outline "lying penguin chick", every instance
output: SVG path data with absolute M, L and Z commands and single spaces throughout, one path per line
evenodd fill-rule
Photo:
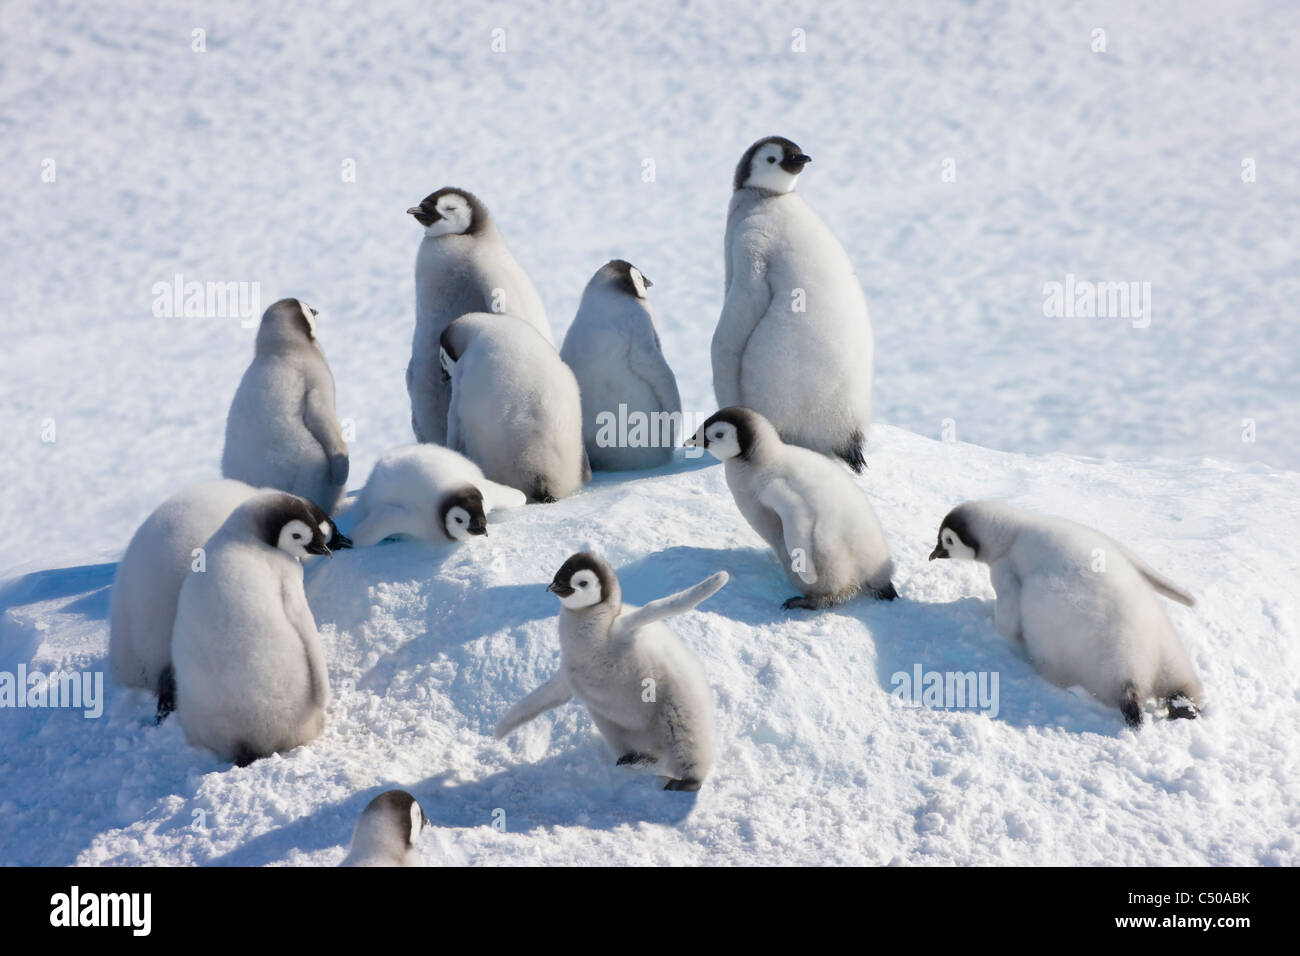
M 229 410 L 222 462 L 223 477 L 289 492 L 307 498 L 333 514 L 342 498 L 349 472 L 349 454 L 335 410 L 334 379 L 316 335 L 316 311 L 296 299 L 281 299 L 265 311 L 258 330 L 254 358 L 240 382 Z
M 770 422 L 752 409 L 735 405 L 711 415 L 687 444 L 703 447 L 724 463 L 727 484 L 742 515 L 776 553 L 792 583 L 804 593 L 784 601 L 784 608 L 819 609 L 841 603 L 863 591 L 878 599 L 892 600 L 898 595 L 891 581 L 893 565 L 881 526 L 868 498 L 840 465 L 815 451 L 783 442 Z
M 562 664 L 556 675 L 513 707 L 495 728 L 495 736 L 502 739 L 520 725 L 576 696 L 586 705 L 600 733 L 617 758 L 617 764 L 650 768 L 666 780 L 665 790 L 698 790 L 714 760 L 713 704 L 710 689 L 698 659 L 661 621 L 688 611 L 719 590 L 728 580 L 727 572 L 719 572 L 691 588 L 639 608 L 622 603 L 619 582 L 611 567 L 601 557 L 582 551 L 565 561 L 546 590 L 555 593 L 563 606 L 558 619 Z
M 380 794 L 371 801 L 362 813 L 355 828 L 348 854 L 339 865 L 343 867 L 412 867 L 422 865 L 417 843 L 421 831 L 428 823 L 420 805 L 411 794 L 403 790 L 393 789 Z
M 949 558 L 987 563 L 996 594 L 995 627 L 1006 638 L 1023 643 L 1038 672 L 1061 687 L 1080 685 L 1108 705 L 1118 707 L 1131 727 L 1142 724 L 1142 702 L 1153 697 L 1164 701 L 1170 718 L 1195 718 L 1202 704 L 1202 686 L 1178 637 L 1155 593 L 1192 607 L 1194 599 L 1117 542 L 1099 532 L 1065 519 L 1037 515 L 998 501 L 972 501 L 955 507 L 944 519 L 930 560 Z
M 405 535 L 433 543 L 460 542 L 487 533 L 486 515 L 496 508 L 518 507 L 526 503 L 526 496 L 519 490 L 488 480 L 476 464 L 449 448 L 428 444 L 402 446 L 388 451 L 377 462 L 353 509 L 353 537 L 358 545 L 367 547 L 394 535 Z
M 206 571 L 188 575 L 180 591 L 172 642 L 172 656 L 176 682 L 176 712 L 188 742 L 243 766 L 270 753 L 288 751 L 317 737 L 323 729 L 329 688 L 323 647 L 304 592 L 301 560 L 311 554 L 329 554 L 330 525 L 317 519 L 320 512 L 302 498 L 278 492 L 258 494 L 238 506 L 206 544 Z
M 118 566 L 111 593 L 109 657 L 114 679 L 123 686 L 138 686 L 158 693 L 157 719 L 160 723 L 174 708 L 174 674 L 171 664 L 171 642 L 180 590 L 189 575 L 206 571 L 206 553 L 201 549 L 236 507 L 260 491 L 240 481 L 220 479 L 189 486 L 161 503 L 138 528 Z M 307 501 L 314 526 L 327 522 L 330 529 L 329 550 L 350 547 L 351 542 L 340 534 L 319 506 Z
M 675 377 L 663 354 L 647 290 L 654 284 L 626 260 L 615 259 L 600 268 L 584 290 L 577 314 L 564 339 L 561 357 L 572 370 L 579 384 L 583 416 L 583 438 L 591 466 L 598 470 L 622 470 L 656 468 L 671 461 L 680 430 L 681 402 Z M 624 419 L 631 424 L 624 443 L 611 439 L 611 419 Z

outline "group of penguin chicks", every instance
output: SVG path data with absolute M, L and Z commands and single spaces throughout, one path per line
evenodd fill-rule
M 315 333 L 316 311 L 291 298 L 274 303 L 261 319 L 254 356 L 230 406 L 221 479 L 190 487 L 164 502 L 138 529 L 117 569 L 110 614 L 110 665 L 118 683 L 157 691 L 159 722 L 174 708 L 188 740 L 240 765 L 312 741 L 323 730 L 329 687 L 323 649 L 303 586 L 302 559 L 400 536 L 454 544 L 486 533 L 491 511 L 567 497 L 600 470 L 653 469 L 669 462 L 682 438 L 724 462 L 726 482 L 742 515 L 774 551 L 798 592 L 785 608 L 821 609 L 861 595 L 894 600 L 893 564 L 880 522 L 852 472 L 861 473 L 870 414 L 873 337 L 862 288 L 841 244 L 793 189 L 810 158 L 788 139 L 768 136 L 749 147 L 737 167 L 726 229 L 726 290 L 710 356 L 719 410 L 690 437 L 680 434 L 681 406 L 675 379 L 663 355 L 648 298 L 651 281 L 627 261 L 613 259 L 591 278 L 561 350 L 557 353 L 539 296 L 479 199 L 462 189 L 441 188 L 407 211 L 425 230 L 416 261 L 416 327 L 406 376 L 416 443 L 385 452 L 347 514 L 351 540 L 334 524 L 348 479 L 348 452 L 334 408 L 334 382 Z M 1145 699 L 1160 698 L 1171 716 L 1196 716 L 1201 687 L 1155 592 L 1191 605 L 1192 599 L 1112 539 L 1070 521 L 1036 516 L 997 502 L 967 502 L 945 516 L 931 558 L 972 559 L 991 567 L 997 631 L 1022 645 L 1041 673 L 1061 686 L 1081 685 L 1138 725 Z M 713 700 L 700 662 L 661 621 L 690 610 L 725 586 L 726 572 L 640 608 L 623 603 L 616 572 L 596 554 L 581 551 L 564 562 L 547 588 L 559 598 L 560 670 L 502 716 L 497 737 L 577 696 L 620 764 L 654 772 L 669 789 L 697 790 L 713 765 Z M 425 816 L 409 793 L 388 790 L 365 808 L 346 864 L 411 863 Z M 615 411 L 678 423 L 670 441 L 609 441 L 607 416 Z

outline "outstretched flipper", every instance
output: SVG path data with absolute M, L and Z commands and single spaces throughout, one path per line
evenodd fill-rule
M 506 736 L 519 726 L 533 719 L 542 713 L 568 702 L 574 694 L 562 672 L 557 674 L 529 694 L 511 708 L 494 729 L 494 736 L 499 739 Z
M 357 547 L 367 547 L 377 544 L 392 535 L 410 533 L 417 526 L 417 522 L 405 509 L 392 505 L 382 505 L 367 513 L 353 528 L 352 541 Z
M 1153 569 L 1134 553 L 1116 542 L 1117 547 L 1142 575 L 1148 582 L 1154 590 L 1168 598 L 1189 607 L 1193 607 L 1197 604 L 1195 598 L 1179 587 L 1169 579 Z
M 623 634 L 630 634 L 656 621 L 681 614 L 693 608 L 721 589 L 730 578 L 726 571 L 720 571 L 692 587 L 672 595 L 650 602 L 640 608 L 622 613 L 617 620 Z
M 523 491 L 507 485 L 484 479 L 475 483 L 485 499 L 491 510 L 521 507 L 527 503 L 527 496 Z

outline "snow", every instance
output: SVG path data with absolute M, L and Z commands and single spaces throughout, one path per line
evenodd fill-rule
M 231 318 L 155 318 L 155 282 L 261 281 L 263 306 L 286 294 L 312 303 L 352 440 L 353 491 L 384 449 L 411 440 L 403 376 L 413 321 L 411 271 L 421 231 L 402 212 L 440 184 L 459 184 L 481 195 L 541 293 L 559 339 L 592 272 L 615 255 L 644 269 L 686 410 L 712 412 L 707 343 L 721 303 L 721 238 L 732 167 L 753 138 L 780 132 L 815 158 L 798 189 L 844 242 L 863 279 L 877 332 L 876 414 L 863 478 L 898 560 L 899 602 L 857 602 L 819 614 L 781 611 L 789 582 L 731 503 L 718 465 L 686 460 L 658 472 L 602 477 L 571 500 L 491 515 L 489 538 L 453 550 L 401 542 L 316 560 L 306 574 L 335 689 L 325 734 L 310 746 L 237 770 L 187 746 L 175 720 L 154 729 L 148 695 L 112 685 L 99 720 L 69 709 L 0 709 L 0 864 L 336 864 L 365 803 L 389 785 L 412 791 L 434 824 L 421 839 L 428 864 L 747 863 L 1284 864 L 1300 863 L 1300 670 L 1298 368 L 1297 293 L 1298 12 L 1289 3 L 887 7 L 757 2 L 736 10 L 518 2 L 450 14 L 410 6 L 65 4 L 12 0 L 0 8 L 0 183 L 8 227 L 0 233 L 0 450 L 8 493 L 0 499 L 0 671 L 106 670 L 108 584 L 132 531 L 168 493 L 217 474 L 226 409 L 252 353 L 253 332 Z M 996 497 L 1098 526 L 1200 598 L 1195 610 L 1165 603 L 1211 696 L 1205 718 L 1125 728 L 1118 713 L 1048 684 L 992 629 L 992 592 L 983 569 L 925 560 L 944 512 L 972 497 Z M 640 604 L 727 569 L 732 582 L 673 627 L 701 657 L 718 700 L 718 765 L 698 795 L 662 793 L 652 779 L 614 767 L 582 706 L 570 703 L 498 743 L 489 731 L 504 709 L 551 674 L 558 659 L 550 574 L 580 547 L 599 549 L 619 571 L 627 600 Z M 1043 285 L 1067 277 L 1152 283 L 1153 320 L 1044 318 Z M 915 667 L 999 674 L 999 713 L 897 707 L 890 679 Z M 789 52 L 792 29 L 806 30 L 808 53 Z M 1107 30 L 1107 53 L 1089 49 L 1094 28 Z M 206 29 L 207 53 L 191 52 L 194 28 Z M 1246 157 L 1257 161 L 1258 182 L 1241 182 Z

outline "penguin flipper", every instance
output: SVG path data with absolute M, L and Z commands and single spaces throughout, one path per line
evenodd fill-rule
M 753 274 L 733 275 L 727 286 L 722 312 L 711 343 L 711 351 L 715 395 L 720 407 L 743 404 L 740 373 L 742 359 L 750 339 L 772 303 L 772 293 L 761 265 L 756 263 Z
M 690 588 L 666 597 L 650 602 L 639 608 L 625 612 L 616 619 L 621 633 L 629 635 L 651 623 L 669 617 L 678 615 L 692 609 L 722 588 L 730 578 L 726 571 L 720 571 Z
M 568 702 L 573 696 L 572 690 L 562 672 L 554 676 L 513 706 L 494 728 L 494 736 L 499 739 L 504 738 L 519 726 L 533 719 L 542 713 Z
M 1130 550 L 1115 542 L 1117 547 L 1147 581 L 1154 590 L 1168 598 L 1189 607 L 1193 607 L 1197 604 L 1194 597 L 1179 587 L 1169 579 L 1155 570 Z
M 349 472 L 349 461 L 347 445 L 342 436 L 342 431 L 333 406 L 333 395 L 320 388 L 308 388 L 305 395 L 303 410 L 303 424 L 319 444 L 327 457 L 331 485 L 345 486 Z
M 527 495 L 522 491 L 511 486 L 491 481 L 487 479 L 483 479 L 475 483 L 480 491 L 489 502 L 491 509 L 508 509 L 524 506 L 527 502 Z
M 758 494 L 760 502 L 773 510 L 780 519 L 788 566 L 805 584 L 812 585 L 818 581 L 817 571 L 812 562 L 814 517 L 803 498 L 788 487 L 784 480 L 768 482 Z M 804 565 L 802 569 L 796 568 L 795 563 Z M 796 555 L 802 555 L 802 560 L 797 562 Z
M 405 510 L 392 505 L 383 505 L 367 513 L 356 525 L 351 536 L 353 544 L 358 547 L 367 547 L 377 544 L 391 535 L 409 533 L 413 526 L 418 527 L 418 522 L 413 521 Z

